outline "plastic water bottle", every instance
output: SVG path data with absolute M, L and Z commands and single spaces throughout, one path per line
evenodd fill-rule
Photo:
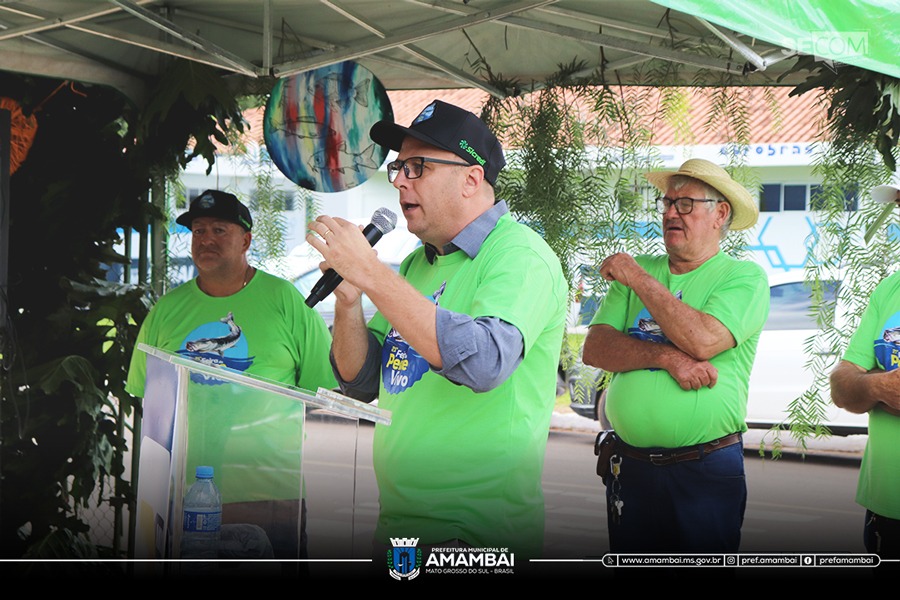
M 197 466 L 196 471 L 196 480 L 189 489 L 183 500 L 183 529 L 181 547 L 181 558 L 216 560 L 218 555 L 222 507 L 221 494 L 213 480 L 213 466 Z

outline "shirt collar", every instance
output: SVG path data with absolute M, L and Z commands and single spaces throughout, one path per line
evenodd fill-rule
M 459 250 L 465 252 L 469 258 L 475 258 L 486 238 L 495 227 L 502 216 L 508 213 L 508 208 L 506 202 L 501 200 L 479 216 L 464 228 L 447 244 L 442 247 L 442 254 L 447 255 Z M 429 263 L 433 263 L 438 252 L 434 245 L 424 244 L 426 257 Z

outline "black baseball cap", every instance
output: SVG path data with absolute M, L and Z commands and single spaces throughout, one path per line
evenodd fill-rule
M 380 121 L 371 126 L 370 135 L 373 142 L 399 152 L 404 138 L 408 135 L 433 146 L 453 153 L 472 165 L 479 165 L 483 167 L 486 180 L 493 186 L 500 171 L 506 164 L 501 144 L 483 121 L 471 112 L 451 104 L 439 100 L 435 100 L 422 110 L 409 127 L 403 127 L 391 121 Z
M 175 222 L 190 229 L 193 219 L 200 217 L 211 217 L 238 224 L 248 231 L 252 230 L 252 219 L 248 208 L 237 199 L 233 194 L 217 190 L 206 190 L 191 201 L 189 210 L 178 217 Z

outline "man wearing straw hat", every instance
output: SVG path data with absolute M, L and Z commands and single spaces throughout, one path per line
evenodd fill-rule
M 727 256 L 719 247 L 728 230 L 750 228 L 758 218 L 758 207 L 750 193 L 713 162 L 691 158 L 676 171 L 646 173 L 647 180 L 665 194 L 655 200 L 662 219 L 665 255 L 633 257 L 624 253 L 613 254 L 602 261 L 599 273 L 612 284 L 591 324 L 584 348 L 584 362 L 612 373 L 605 407 L 618 439 L 605 478 L 611 552 L 737 552 L 740 544 L 740 533 L 746 501 L 742 445 L 749 379 L 760 332 L 768 314 L 769 296 L 767 276 L 759 265 Z
M 900 448 L 897 443 L 900 437 L 900 346 L 895 342 L 900 318 L 900 272 L 888 277 L 877 286 L 840 362 L 831 375 L 831 393 L 834 404 L 853 413 L 868 413 L 868 437 L 857 487 L 856 502 L 865 508 L 864 541 L 867 550 L 884 558 L 900 559 Z M 900 206 L 900 177 L 893 182 L 875 187 L 871 192 L 873 199 L 882 204 Z M 876 575 L 897 575 L 896 567 L 889 571 L 880 564 Z

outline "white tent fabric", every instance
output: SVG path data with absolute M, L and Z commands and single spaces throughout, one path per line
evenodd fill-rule
M 387 89 L 477 88 L 502 97 L 544 81 L 563 64 L 577 63 L 583 75 L 600 73 L 608 82 L 667 85 L 773 85 L 797 58 L 785 37 L 753 33 L 750 21 L 764 23 L 770 2 L 752 1 L 752 9 L 738 10 L 745 2 L 618 0 L 32 0 L 0 2 L 0 69 L 113 86 L 140 102 L 144 99 L 146 81 L 165 67 L 170 56 L 214 66 L 245 89 L 270 90 L 274 79 L 348 60 L 358 61 L 375 74 Z M 840 2 L 845 17 L 836 26 L 849 26 L 851 17 L 864 19 L 874 2 Z M 735 13 L 734 22 L 713 24 L 723 11 Z M 797 74 L 779 83 L 786 85 L 800 83 L 804 75 Z M 803 6 L 826 3 L 803 2 L 782 3 Z M 869 33 L 870 46 L 877 46 L 875 33 Z M 692 11 L 702 12 L 706 18 L 695 18 Z M 865 63 L 877 69 L 882 63 Z

